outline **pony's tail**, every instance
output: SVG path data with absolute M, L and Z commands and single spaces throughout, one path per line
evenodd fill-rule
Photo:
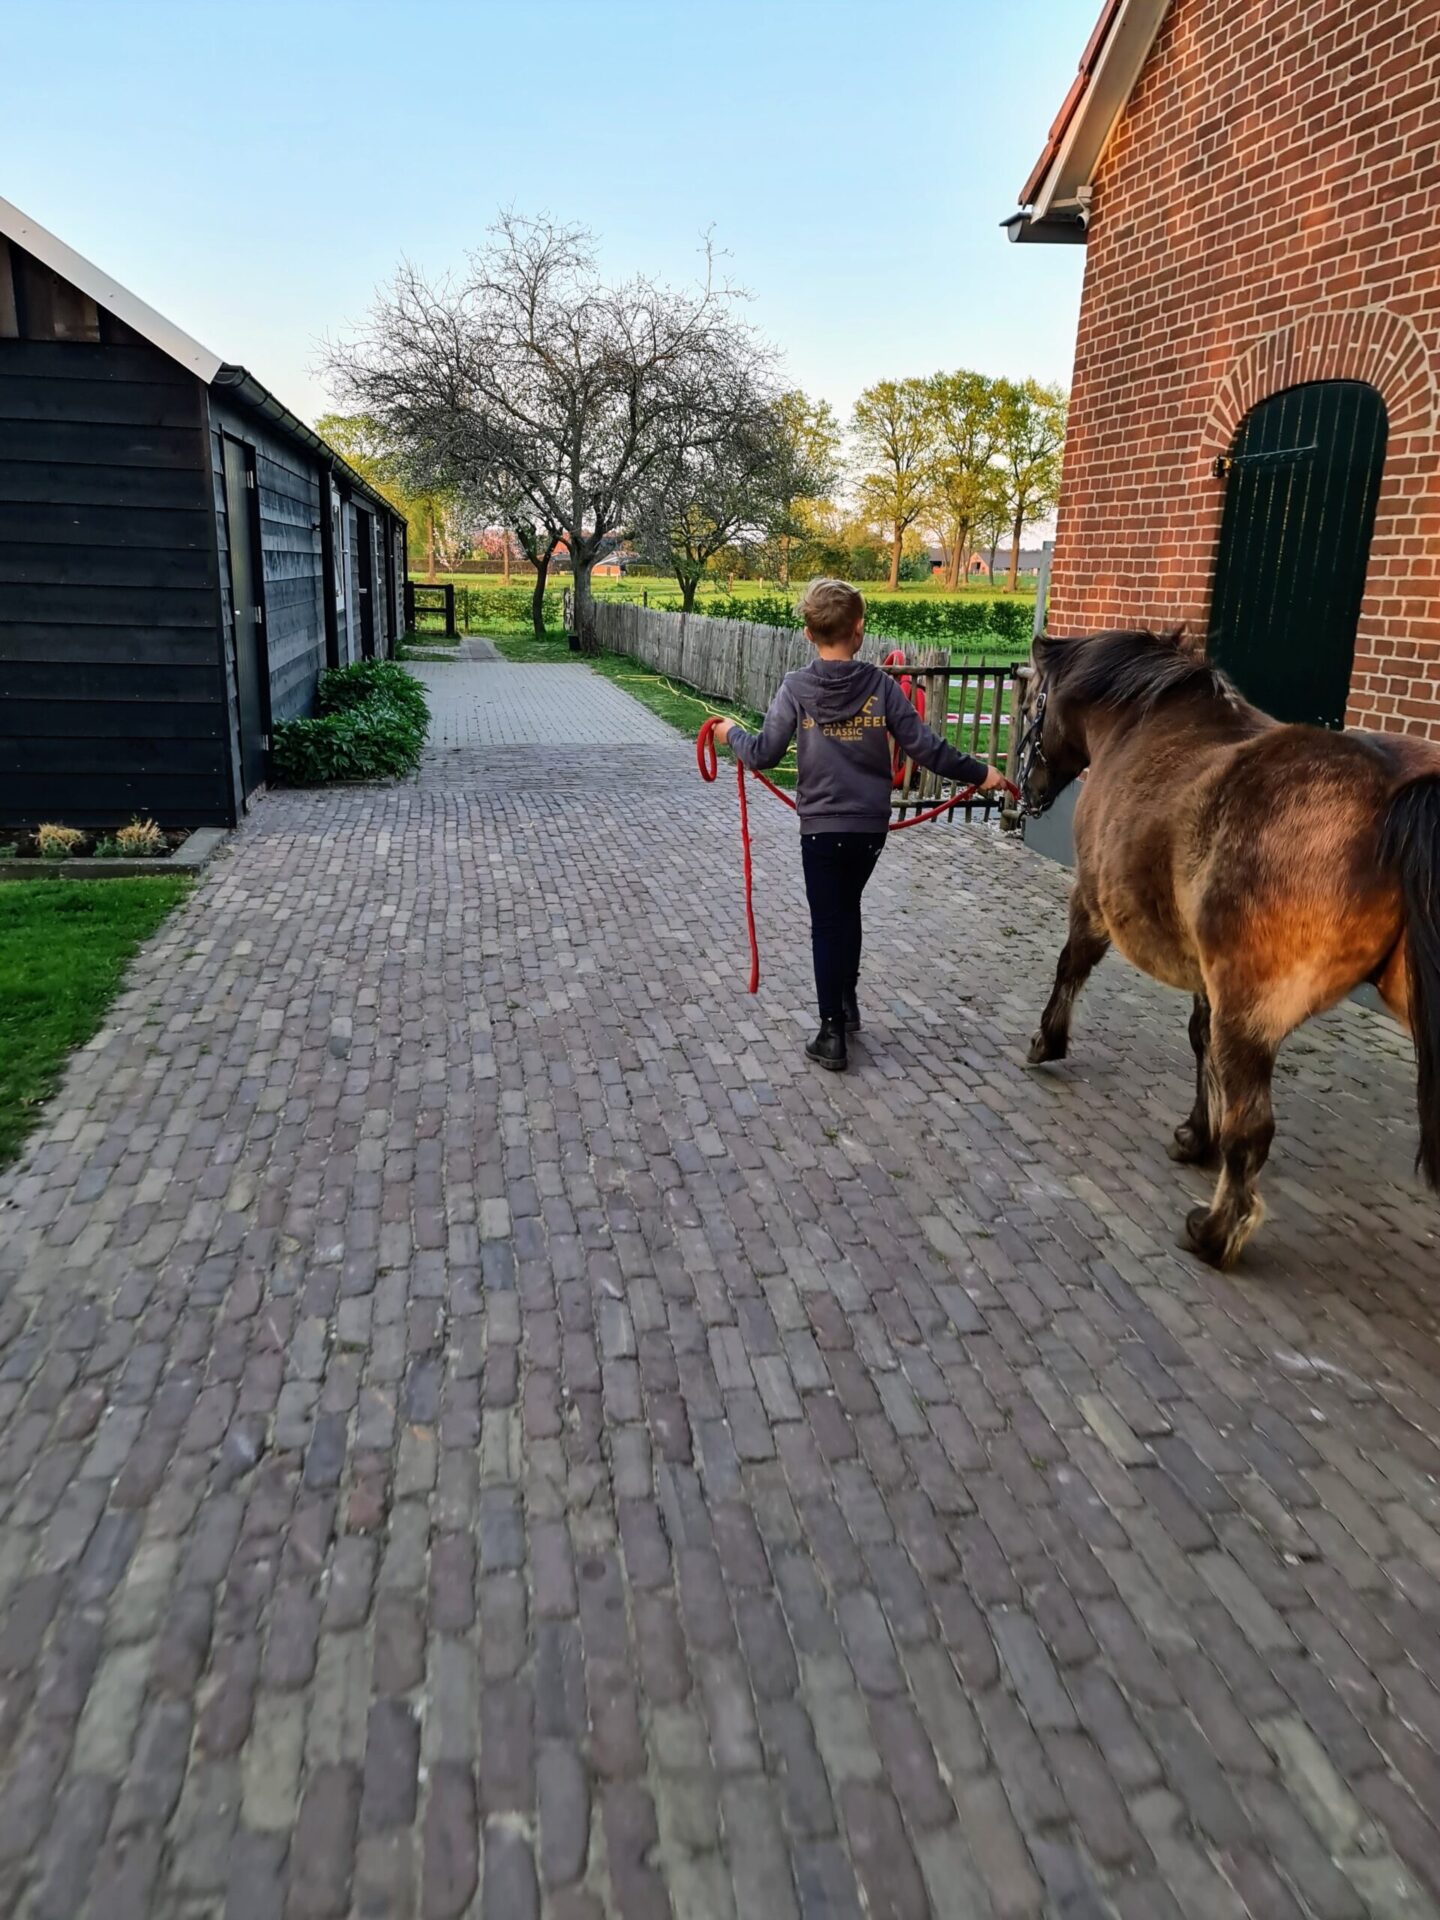
M 1440 778 L 1440 774 L 1421 777 L 1402 787 L 1393 797 L 1382 825 L 1381 856 L 1399 880 L 1405 905 L 1409 1011 L 1418 1064 L 1418 1101 L 1420 1141 L 1416 1164 L 1433 1188 L 1440 1189 Z

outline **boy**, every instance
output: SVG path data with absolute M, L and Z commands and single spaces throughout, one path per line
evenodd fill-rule
M 862 939 L 861 897 L 885 843 L 892 808 L 891 736 L 910 759 L 948 779 L 989 792 L 1006 784 L 1000 771 L 954 749 L 928 728 L 890 675 L 856 658 L 864 637 L 865 602 L 858 590 L 838 580 L 822 579 L 809 586 L 798 608 L 817 657 L 809 665 L 786 676 L 756 736 L 732 722 L 723 720 L 715 733 L 747 768 L 763 770 L 777 766 L 798 730 L 797 806 L 802 838 L 802 862 L 810 911 L 820 1030 L 805 1052 L 825 1069 L 842 1072 L 848 1064 L 846 1033 L 860 1028 L 857 991 Z

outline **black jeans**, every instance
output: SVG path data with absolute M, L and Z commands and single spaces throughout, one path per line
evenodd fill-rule
M 813 952 L 819 1010 L 822 1019 L 842 1019 L 845 995 L 855 989 L 860 967 L 862 939 L 861 897 L 884 847 L 886 834 L 801 834 L 802 860 L 811 918 Z

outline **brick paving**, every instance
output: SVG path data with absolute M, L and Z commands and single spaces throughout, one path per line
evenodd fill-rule
M 0 1199 L 0 1912 L 24 1916 L 345 1917 L 939 1916 L 1143 1920 L 1432 1915 L 1440 1911 L 1440 1438 L 1436 1210 L 1410 1177 L 1412 1077 L 1403 1040 L 1353 1007 L 1300 1035 L 1283 1060 L 1269 1221 L 1242 1274 L 1217 1277 L 1172 1244 L 1200 1182 L 1163 1155 L 1190 1093 L 1183 1005 L 1109 962 L 1084 1001 L 1071 1062 L 1036 1076 L 1019 1065 L 1061 937 L 1064 876 L 984 828 L 924 829 L 893 842 L 872 890 L 864 1037 L 845 1079 L 796 1068 L 810 1007 L 792 821 L 756 804 L 766 981 L 745 997 L 732 792 L 696 783 L 686 746 L 582 668 L 425 667 L 440 716 L 421 779 L 393 790 L 272 796 L 146 953 Z

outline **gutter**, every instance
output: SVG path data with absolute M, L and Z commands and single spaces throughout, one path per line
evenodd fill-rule
M 1000 223 L 1011 243 L 1084 245 L 1087 237 L 1086 223 L 1083 215 L 1065 219 L 1053 213 L 1038 220 L 1030 210 L 1020 210 Z
M 222 390 L 278 426 L 293 440 L 298 441 L 320 457 L 329 472 L 344 476 L 352 492 L 359 494 L 404 527 L 408 525 L 397 509 L 367 482 L 320 436 L 295 415 L 243 367 L 227 363 L 221 365 L 211 384 L 213 388 Z

